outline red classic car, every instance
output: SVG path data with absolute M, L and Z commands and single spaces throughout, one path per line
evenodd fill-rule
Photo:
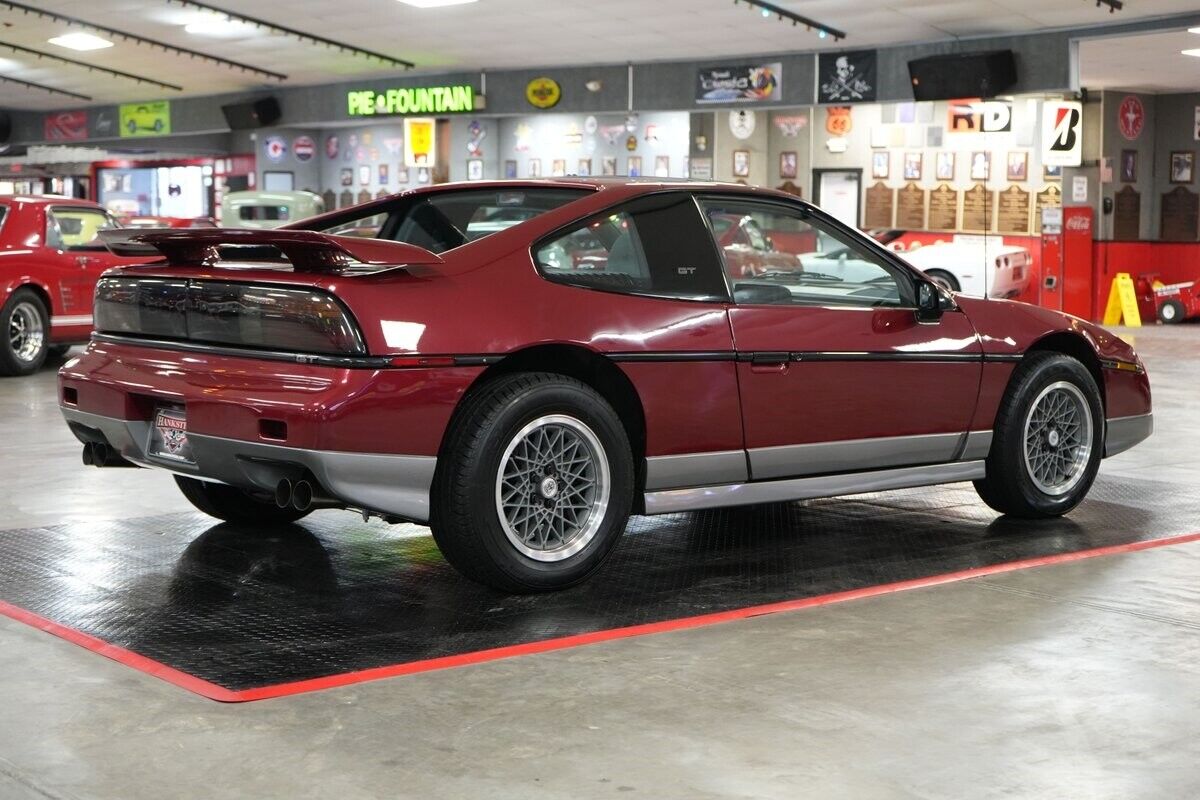
M 954 296 L 878 244 L 788 194 L 733 185 L 568 178 L 563 180 L 434 185 L 271 231 L 121 231 L 104 234 L 117 253 L 162 255 L 160 262 L 113 270 L 97 286 L 96 333 L 86 352 L 60 370 L 62 410 L 91 464 L 154 467 L 172 471 L 185 497 L 206 513 L 231 521 L 291 523 L 315 508 L 349 508 L 389 520 L 428 523 L 446 558 L 468 576 L 507 591 L 547 590 L 582 581 L 604 561 L 632 514 L 657 514 L 972 480 L 986 504 L 1003 513 L 1032 517 L 1060 515 L 1073 509 L 1090 489 L 1101 458 L 1130 448 L 1152 432 L 1150 387 L 1144 367 L 1129 345 L 1095 325 L 1038 307 Z M 712 221 L 751 215 L 770 230 L 808 229 L 854 279 L 809 270 L 730 278 Z M 376 240 L 326 234 L 375 215 L 384 217 Z M 605 250 L 604 270 L 577 270 L 574 252 Z M 491 224 L 500 208 L 522 209 L 508 228 Z
M 39 369 L 52 349 L 64 352 L 71 344 L 85 342 L 92 329 L 92 301 L 96 280 L 107 268 L 130 261 L 113 255 L 97 237 L 99 231 L 117 227 L 113 218 L 96 203 L 54 196 L 0 196 L 0 288 L 4 304 L 0 308 L 0 328 L 8 333 L 0 343 L 0 375 L 26 375 Z

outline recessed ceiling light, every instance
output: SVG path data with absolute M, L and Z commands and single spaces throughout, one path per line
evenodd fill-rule
M 1188 29 L 1188 32 L 1195 34 L 1200 34 L 1200 27 L 1193 27 Z
M 216 14 L 204 14 L 196 17 L 184 27 L 185 31 L 191 34 L 213 36 L 230 36 L 250 33 L 254 30 L 254 26 L 244 22 Z
M 77 51 L 87 51 L 103 49 L 113 46 L 113 42 L 85 32 L 72 32 L 48 40 L 49 43 Z
M 400 0 L 398 1 L 414 7 L 421 8 L 430 8 L 459 5 L 476 2 L 478 0 Z
M 1181 53 L 1188 56 L 1200 57 L 1200 48 L 1195 49 L 1190 49 L 1182 50 Z

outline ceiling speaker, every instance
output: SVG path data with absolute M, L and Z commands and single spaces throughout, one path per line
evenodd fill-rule
M 908 66 L 915 100 L 922 101 L 996 97 L 1016 85 L 1017 77 L 1015 57 L 1011 50 L 996 51 L 935 56 L 909 61 Z
M 222 106 L 222 111 L 230 128 L 234 130 L 264 127 L 275 124 L 281 118 L 281 109 L 278 100 L 274 97 L 268 97 L 257 101 L 231 104 Z

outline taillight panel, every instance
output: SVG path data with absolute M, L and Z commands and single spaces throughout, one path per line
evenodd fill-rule
M 348 311 L 334 296 L 316 289 L 216 281 L 113 277 L 103 277 L 97 285 L 94 313 L 96 330 L 100 332 L 299 353 L 350 355 L 365 355 L 366 349 L 361 332 Z

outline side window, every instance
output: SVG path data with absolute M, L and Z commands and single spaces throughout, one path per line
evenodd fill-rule
M 735 303 L 868 307 L 913 305 L 911 284 L 904 272 L 873 251 L 868 243 L 860 242 L 800 208 L 761 202 L 709 197 L 699 202 L 715 239 Z M 738 231 L 749 237 L 750 247 L 738 244 Z
M 104 245 L 98 238 L 99 231 L 118 227 L 111 217 L 102 211 L 86 208 L 71 208 L 62 207 L 47 210 L 46 215 L 47 220 L 46 243 L 49 247 L 68 250 L 89 250 L 104 249 Z
M 535 246 L 533 254 L 539 272 L 549 281 L 600 290 L 719 302 L 728 300 L 727 290 L 710 236 L 691 196 L 682 192 L 641 198 L 591 219 Z

